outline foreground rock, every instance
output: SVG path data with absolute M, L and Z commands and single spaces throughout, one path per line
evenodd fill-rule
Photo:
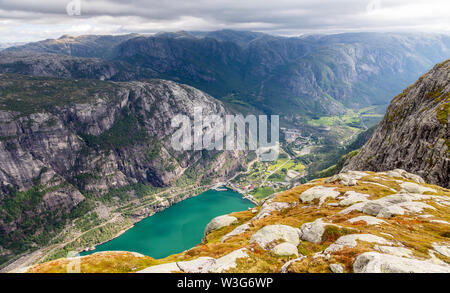
M 235 217 L 226 215 L 222 215 L 215 218 L 208 223 L 206 227 L 204 232 L 204 236 L 208 235 L 210 233 L 215 230 L 225 227 L 237 222 L 239 220 Z
M 450 273 L 450 266 L 446 265 L 437 265 L 430 262 L 384 254 L 373 252 L 368 252 L 362 254 L 356 258 L 356 260 L 353 265 L 353 269 L 355 273 Z
M 275 241 L 279 240 L 287 242 L 292 244 L 297 247 L 300 241 L 298 228 L 296 229 L 290 226 L 284 225 L 271 225 L 263 228 L 256 232 L 250 239 L 250 243 L 256 243 L 264 249 L 266 249 Z
M 244 248 L 232 252 L 216 260 L 215 264 L 210 268 L 209 272 L 214 273 L 222 273 L 231 269 L 236 268 L 238 259 L 247 258 L 249 257 L 247 253 L 245 252 L 248 251 Z

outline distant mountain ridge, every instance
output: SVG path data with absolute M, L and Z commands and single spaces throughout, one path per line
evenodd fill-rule
M 255 109 L 267 113 L 283 114 L 286 120 L 300 123 L 305 116 L 311 117 L 344 113 L 346 108 L 357 108 L 370 105 L 387 104 L 390 97 L 394 96 L 435 64 L 450 57 L 450 37 L 446 35 L 375 33 L 357 33 L 311 36 L 287 38 L 252 32 L 224 30 L 213 32 L 191 32 L 161 33 L 149 36 L 137 35 L 113 36 L 84 36 L 75 38 L 66 36 L 58 40 L 49 40 L 6 49 L 5 52 L 55 53 L 80 57 L 96 57 L 108 62 L 123 62 L 128 69 L 120 68 L 116 70 L 135 73 L 119 75 L 121 80 L 155 77 L 173 80 L 194 86 L 240 109 Z

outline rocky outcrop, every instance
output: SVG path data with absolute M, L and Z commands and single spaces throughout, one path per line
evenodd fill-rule
M 284 243 L 279 244 L 272 248 L 273 253 L 280 256 L 290 256 L 294 255 L 298 257 L 298 255 L 299 255 L 297 246 L 291 243 L 287 242 L 282 242 Z
M 261 229 L 254 234 L 253 235 L 250 240 L 250 243 L 256 243 L 264 249 L 268 249 L 273 242 L 278 240 L 290 243 L 296 246 L 299 244 L 299 233 L 298 229 L 285 225 L 269 225 Z
M 449 119 L 450 97 L 450 60 L 435 66 L 432 70 L 422 77 L 418 81 L 392 100 L 385 116 L 366 145 L 353 157 L 346 162 L 344 170 L 361 170 L 384 171 L 400 168 L 420 176 L 427 182 L 450 188 L 450 130 Z M 388 176 L 402 177 L 403 173 L 393 170 Z M 410 180 L 416 180 L 413 175 Z
M 358 256 L 353 266 L 354 272 L 357 273 L 450 273 L 450 267 L 448 266 L 439 265 L 426 261 L 422 261 L 415 259 L 401 257 L 373 252 L 368 252 Z
M 216 217 L 209 222 L 206 227 L 204 232 L 204 236 L 208 235 L 210 233 L 215 230 L 225 227 L 237 222 L 238 220 L 237 218 L 232 216 L 227 215 L 224 215 Z
M 193 119 L 193 108 L 203 107 L 203 115 L 212 114 L 222 117 L 229 112 L 219 101 L 196 89 L 170 81 L 152 80 L 141 82 L 115 83 L 90 80 L 68 80 L 0 74 L 0 205 L 1 209 L 0 224 L 1 246 L 6 247 L 15 241 L 20 241 L 25 234 L 41 233 L 42 227 L 57 224 L 84 200 L 86 193 L 100 198 L 113 189 L 129 186 L 130 196 L 134 196 L 133 185 L 144 184 L 156 187 L 167 187 L 175 182 L 187 172 L 192 183 L 200 183 L 203 177 L 214 176 L 218 181 L 232 175 L 239 166 L 240 152 L 212 151 L 204 154 L 200 151 L 184 152 L 175 150 L 171 143 L 172 134 L 178 129 L 171 126 L 171 118 L 181 113 Z M 21 226 L 24 221 L 33 222 L 41 216 L 45 218 L 38 220 L 48 224 Z M 168 201 L 161 201 L 161 207 L 169 205 Z M 24 227 L 31 230 L 23 231 Z
M 336 188 L 331 187 L 315 186 L 302 193 L 299 197 L 299 198 L 302 202 L 307 203 L 317 200 L 319 201 L 319 205 L 323 204 L 327 198 L 335 198 L 341 194 L 334 189 Z

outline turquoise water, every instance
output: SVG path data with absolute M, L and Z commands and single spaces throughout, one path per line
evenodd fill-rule
M 110 241 L 96 247 L 94 251 L 85 252 L 80 255 L 86 255 L 102 251 L 128 251 L 137 252 L 158 259 L 189 249 L 201 242 L 203 235 L 204 229 L 211 219 L 217 216 L 233 212 L 242 211 L 254 206 L 251 202 L 243 199 L 241 195 L 231 190 L 221 191 L 209 190 L 197 196 L 183 201 L 167 209 L 141 221 L 118 237 Z

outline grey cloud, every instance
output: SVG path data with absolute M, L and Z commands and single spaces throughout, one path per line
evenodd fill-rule
M 65 8 L 71 0 L 0 0 L 0 27 L 4 23 L 20 23 L 19 26 L 48 23 L 48 35 L 56 34 L 55 23 L 62 29 L 78 25 L 90 25 L 94 31 L 102 30 L 114 33 L 135 31 L 140 32 L 154 32 L 162 30 L 203 30 L 227 28 L 242 29 L 251 29 L 270 33 L 297 34 L 308 32 L 330 32 L 368 30 L 450 30 L 450 21 L 448 17 L 450 6 L 447 0 L 287 0 L 199 0 L 195 1 L 179 0 L 136 0 L 130 1 L 108 0 L 81 0 L 82 15 L 76 19 L 66 15 Z

